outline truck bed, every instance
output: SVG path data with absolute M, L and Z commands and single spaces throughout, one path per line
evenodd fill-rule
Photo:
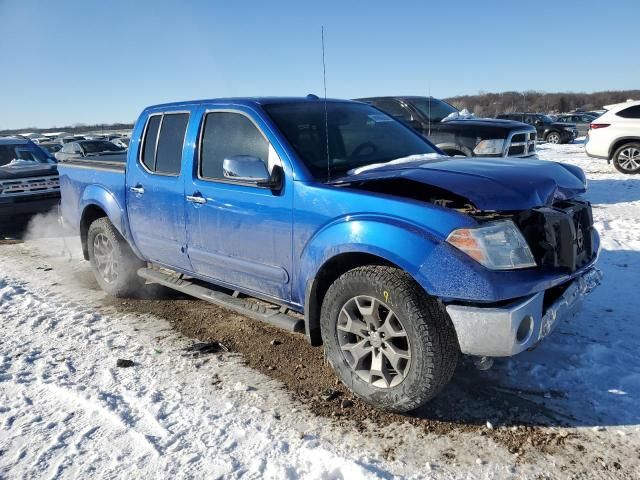
M 58 163 L 58 169 L 60 177 L 60 187 L 62 199 L 61 205 L 63 217 L 67 223 L 74 228 L 79 228 L 80 220 L 83 209 L 89 203 L 98 204 L 104 209 L 116 209 L 110 212 L 114 214 L 119 213 L 116 217 L 121 218 L 125 211 L 125 188 L 126 152 L 121 153 L 100 154 L 79 158 L 68 159 Z

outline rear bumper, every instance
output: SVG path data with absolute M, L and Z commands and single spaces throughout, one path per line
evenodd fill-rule
M 481 307 L 450 304 L 446 308 L 455 328 L 462 354 L 493 357 L 506 357 L 515 355 L 534 346 L 551 333 L 561 320 L 572 317 L 578 310 L 584 298 L 601 283 L 603 275 L 599 269 L 592 267 L 583 274 L 570 282 L 562 294 L 550 305 L 545 308 L 544 302 L 545 292 L 540 292 L 524 299 L 519 299 L 502 307 Z

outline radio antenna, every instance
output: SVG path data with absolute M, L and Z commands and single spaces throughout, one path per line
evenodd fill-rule
M 428 85 L 428 93 L 429 97 L 428 108 L 428 136 L 431 136 L 431 107 L 432 99 L 431 95 L 430 82 Z
M 329 148 L 329 137 L 328 124 L 327 101 L 326 71 L 325 54 L 324 29 L 324 25 L 321 28 L 322 53 L 323 75 L 324 99 L 325 126 L 326 147 L 327 161 L 327 182 L 331 181 L 330 180 L 330 170 L 331 166 Z

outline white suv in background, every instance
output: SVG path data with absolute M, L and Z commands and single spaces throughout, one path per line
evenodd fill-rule
M 608 111 L 591 123 L 587 136 L 585 146 L 586 153 L 592 157 L 605 159 L 612 161 L 617 170 L 626 174 L 640 173 L 640 101 L 631 101 L 623 103 L 607 106 Z

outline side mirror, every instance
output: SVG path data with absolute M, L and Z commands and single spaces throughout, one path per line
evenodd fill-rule
M 265 187 L 277 190 L 281 188 L 282 182 L 282 168 L 279 166 L 274 166 L 273 171 L 270 175 L 264 161 L 256 157 L 245 155 L 237 155 L 223 159 L 223 176 L 227 179 L 242 182 L 253 183 L 261 187 Z
M 537 126 L 542 126 L 543 124 L 544 123 L 540 120 L 535 120 L 534 124 Z

